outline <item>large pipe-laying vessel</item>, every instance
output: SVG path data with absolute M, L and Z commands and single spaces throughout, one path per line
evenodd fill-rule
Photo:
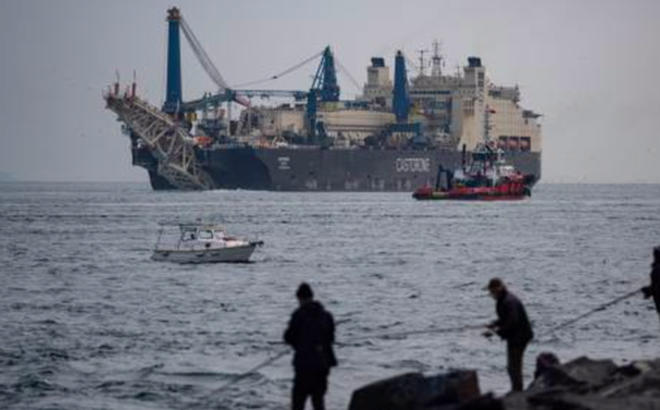
M 166 100 L 159 109 L 136 96 L 135 85 L 121 94 L 118 82 L 104 94 L 108 108 L 117 114 L 131 142 L 133 164 L 147 169 L 153 189 L 203 190 L 208 189 L 242 189 L 304 191 L 410 191 L 415 187 L 434 182 L 438 166 L 448 169 L 459 167 L 467 154 L 483 143 L 505 150 L 506 158 L 522 172 L 538 180 L 541 174 L 541 132 L 537 114 L 519 106 L 520 95 L 518 87 L 496 86 L 490 82 L 479 57 L 469 57 L 467 66 L 450 75 L 443 72 L 443 60 L 436 41 L 430 62 L 421 53 L 417 76 L 409 82 L 406 69 L 407 57 L 400 51 L 395 54 L 393 84 L 384 57 L 373 57 L 367 71 L 367 81 L 360 96 L 350 101 L 341 100 L 336 66 L 345 71 L 329 47 L 287 70 L 251 84 L 264 83 L 281 77 L 321 58 L 312 84 L 308 91 L 247 89 L 229 86 L 199 42 L 177 8 L 168 10 L 168 46 Z M 218 90 L 191 101 L 183 101 L 181 70 L 180 33 L 184 34 L 194 53 Z M 285 99 L 280 105 L 253 106 L 254 98 Z

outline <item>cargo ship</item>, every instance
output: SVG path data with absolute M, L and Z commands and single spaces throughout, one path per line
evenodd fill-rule
M 341 100 L 337 66 L 344 71 L 330 47 L 284 71 L 254 83 L 262 83 L 279 78 L 305 66 L 312 61 L 320 60 L 311 87 L 306 90 L 249 89 L 228 85 L 177 8 L 168 11 L 168 42 L 166 99 L 161 107 L 154 106 L 137 96 L 135 82 L 122 93 L 118 81 L 104 93 L 107 108 L 116 113 L 125 133 L 131 140 L 132 164 L 146 168 L 154 190 L 187 190 L 232 189 L 292 191 L 411 191 L 420 186 L 433 184 L 439 167 L 455 169 L 460 166 L 463 152 L 471 152 L 484 143 L 501 149 L 509 163 L 536 182 L 541 178 L 541 127 L 538 114 L 520 106 L 520 88 L 494 85 L 490 80 L 479 57 L 468 57 L 466 65 L 451 74 L 445 72 L 439 44 L 435 41 L 430 59 L 422 54 L 417 65 L 399 50 L 394 57 L 394 79 L 384 57 L 373 57 L 367 69 L 367 81 L 361 88 L 361 95 L 352 100 Z M 194 53 L 219 90 L 190 101 L 182 99 L 180 36 L 182 32 Z M 408 78 L 407 66 L 412 66 L 417 74 Z M 255 99 L 266 102 L 257 106 Z

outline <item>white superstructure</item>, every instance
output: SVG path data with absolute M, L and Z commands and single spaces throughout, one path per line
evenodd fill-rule
M 461 150 L 464 145 L 470 152 L 483 142 L 494 142 L 498 148 L 508 152 L 541 152 L 541 127 L 537 120 L 541 116 L 520 106 L 520 91 L 518 87 L 497 86 L 489 81 L 486 68 L 478 57 L 468 57 L 468 64 L 454 74 L 443 73 L 443 61 L 436 42 L 429 71 L 421 58 L 418 75 L 410 80 L 409 93 L 411 105 L 409 123 L 420 125 L 420 129 L 431 145 Z M 367 137 L 389 134 L 388 144 L 403 144 L 411 136 L 390 127 L 397 122 L 392 110 L 393 83 L 384 58 L 374 57 L 367 69 L 367 80 L 363 88 L 363 95 L 357 98 L 355 102 L 343 102 L 319 103 L 317 122 L 322 123 L 326 135 L 334 141 L 333 145 L 339 147 L 362 146 Z M 304 104 L 300 103 L 275 107 L 259 107 L 243 111 L 237 134 L 273 141 L 278 141 L 287 136 L 305 134 L 308 122 Z
M 541 152 L 541 127 L 537 120 L 541 116 L 520 106 L 520 92 L 518 87 L 497 86 L 489 81 L 485 67 L 477 57 L 468 57 L 468 65 L 462 68 L 462 72 L 451 75 L 444 74 L 442 68 L 442 60 L 436 43 L 430 74 L 421 69 L 419 75 L 411 80 L 410 97 L 413 107 L 411 122 L 422 122 L 424 133 L 435 138 L 437 143 L 460 147 L 465 145 L 468 150 L 473 150 L 479 144 L 487 140 L 496 142 L 498 147 L 506 151 L 524 151 Z M 382 59 L 374 58 L 368 70 L 368 79 L 362 99 L 373 104 L 382 104 L 384 97 L 392 95 L 392 84 L 389 80 L 389 69 L 380 65 Z M 391 108 L 391 98 L 385 100 L 385 107 Z

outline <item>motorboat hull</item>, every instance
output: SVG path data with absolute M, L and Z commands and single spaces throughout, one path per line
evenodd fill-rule
M 176 263 L 187 264 L 214 263 L 247 263 L 256 248 L 260 244 L 257 242 L 251 242 L 245 245 L 220 248 L 198 249 L 154 249 L 151 259 L 157 261 L 164 261 Z

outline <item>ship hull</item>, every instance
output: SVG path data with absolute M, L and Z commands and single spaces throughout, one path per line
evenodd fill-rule
M 453 169 L 461 166 L 462 154 L 458 151 L 448 149 L 416 150 L 350 149 L 290 148 L 216 147 L 198 151 L 198 160 L 203 169 L 213 178 L 215 189 L 232 189 L 290 191 L 363 191 L 410 192 L 418 186 L 434 184 L 439 164 L 446 169 Z M 517 152 L 506 155 L 507 159 L 524 174 L 533 176 L 534 182 L 541 178 L 541 154 L 532 152 Z M 152 167 L 150 173 L 153 190 L 172 189 L 155 175 Z

